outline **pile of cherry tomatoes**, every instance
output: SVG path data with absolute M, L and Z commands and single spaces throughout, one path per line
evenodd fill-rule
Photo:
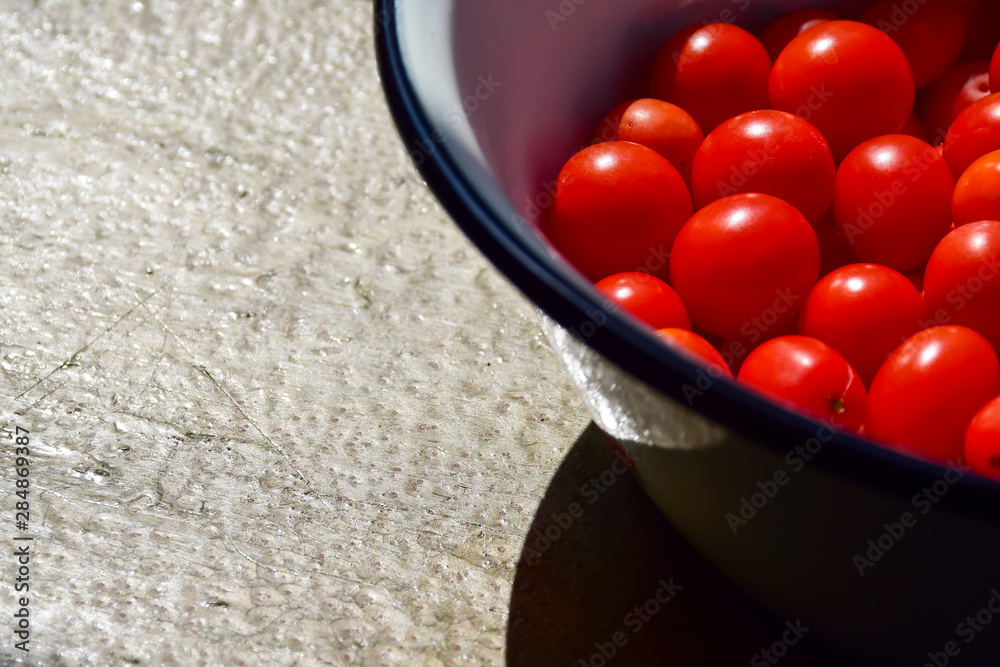
M 1000 4 L 978 0 L 882 0 L 849 21 L 822 9 L 804 9 L 782 16 L 755 35 L 728 23 L 700 23 L 683 29 L 665 42 L 650 70 L 647 96 L 620 104 L 599 124 L 593 142 L 566 162 L 544 222 L 547 237 L 611 302 L 657 330 L 663 341 L 706 365 L 713 376 L 733 377 L 786 404 L 846 429 L 937 461 L 965 461 L 979 473 L 1000 479 L 1000 119 Z

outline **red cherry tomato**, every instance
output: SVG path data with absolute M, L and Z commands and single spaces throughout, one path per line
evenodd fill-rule
M 864 424 L 867 413 L 867 395 L 861 380 L 847 361 L 831 347 L 821 341 L 805 336 L 784 336 L 763 343 L 747 357 L 739 373 L 739 380 L 758 389 L 771 396 L 791 403 L 803 409 L 812 416 L 828 420 L 845 429 L 855 432 Z
M 638 100 L 634 99 L 622 103 L 617 106 L 604 117 L 594 134 L 590 145 L 605 142 L 619 140 L 619 133 L 622 117 L 627 109 Z
M 686 181 L 690 185 L 693 160 L 695 153 L 704 139 L 704 135 L 690 114 L 677 106 L 661 100 L 647 98 L 632 101 L 619 106 L 606 117 L 598 131 L 602 141 L 628 141 L 644 145 L 656 151 L 670 162 Z
M 952 203 L 952 211 L 955 224 L 959 226 L 969 223 L 985 220 L 1000 220 L 1000 151 L 994 151 L 976 160 L 959 178 L 954 191 Z
M 763 343 L 778 337 L 794 335 L 798 335 L 798 316 L 794 320 L 780 327 L 769 326 L 759 321 L 760 327 L 752 323 L 746 326 L 738 336 L 723 339 L 719 345 L 720 352 L 734 373 L 738 373 L 747 357 Z
M 943 75 L 922 93 L 920 105 L 920 115 L 925 128 L 931 135 L 932 143 L 939 143 L 943 141 L 951 124 L 959 114 L 975 102 L 990 94 L 988 64 L 984 61 L 973 61 L 956 65 Z
M 707 365 L 713 371 L 713 375 L 732 378 L 732 373 L 722 355 L 707 340 L 695 333 L 681 328 L 663 328 L 655 332 L 669 345 L 694 359 Z
M 900 131 L 911 112 L 914 99 L 914 84 L 907 59 L 896 43 L 881 31 L 862 23 L 847 21 L 830 21 L 814 27 L 792 40 L 774 63 L 769 82 L 770 100 L 774 108 L 794 113 L 811 122 L 826 138 L 836 159 L 840 159 L 859 143 L 876 136 Z
M 954 323 L 973 329 L 988 339 L 996 349 L 1000 349 L 1000 221 L 981 221 L 964 225 L 949 233 L 936 248 L 929 261 L 925 273 L 924 289 L 929 312 L 940 322 Z
M 999 43 L 992 56 L 989 68 L 989 79 L 990 89 L 1000 91 L 1000 45 Z
M 1000 393 L 1000 362 L 986 339 L 970 329 L 958 326 L 937 326 L 917 333 L 894 351 L 876 375 L 869 392 L 869 416 L 866 425 L 866 436 L 885 441 L 937 461 L 958 461 L 963 453 L 964 435 L 970 420 L 987 402 Z
M 654 329 L 671 328 L 690 329 L 691 325 L 687 312 L 680 298 L 670 286 L 661 280 L 648 274 L 639 272 L 625 272 L 612 275 L 596 283 L 595 287 L 616 306 L 628 312 Z
M 585 148 L 570 159 L 560 172 L 555 196 L 546 221 L 547 236 L 572 265 L 594 281 L 619 272 L 642 270 L 666 277 L 669 273 L 669 252 L 678 231 L 692 213 L 691 199 L 683 179 L 668 161 L 650 148 L 629 142 L 605 142 Z
M 811 222 L 816 222 L 829 207 L 832 200 L 836 172 L 829 146 L 819 131 L 806 121 L 789 113 L 773 110 L 758 110 L 739 115 L 723 123 L 709 134 L 695 154 L 692 178 L 692 191 L 696 209 L 713 201 L 736 193 L 757 192 L 775 196 L 793 205 Z
M 933 147 L 918 139 L 903 135 L 888 135 L 870 140 L 860 145 L 843 160 L 837 173 L 834 207 L 838 228 L 856 256 L 864 261 L 881 264 L 903 271 L 922 266 L 951 225 L 951 198 L 954 182 L 947 164 Z
M 709 132 L 722 122 L 740 113 L 769 107 L 767 85 L 771 62 L 764 47 L 753 35 L 734 25 L 723 23 L 713 23 L 705 25 L 697 24 L 683 29 L 668 40 L 657 55 L 651 74 L 650 85 L 652 96 L 676 104 L 690 113 L 704 132 Z
M 965 41 L 965 25 L 961 14 L 950 0 L 924 0 L 907 5 L 897 0 L 880 0 L 862 15 L 862 21 L 883 31 L 899 45 L 909 61 L 917 89 L 926 86 L 943 74 L 955 61 L 961 52 Z
M 734 195 L 711 203 L 694 214 L 681 230 L 673 246 L 670 269 L 671 283 L 683 300 L 694 323 L 716 336 L 735 337 L 746 327 L 777 328 L 794 320 L 805 298 L 817 280 L 820 261 L 818 239 L 808 222 L 794 207 L 770 195 L 753 193 Z
M 924 301 L 920 294 L 905 276 L 887 267 L 871 264 L 853 264 L 836 270 L 819 281 L 807 299 L 799 320 L 799 332 L 827 343 L 850 363 L 867 386 L 888 357 L 900 344 L 923 328 L 923 322 L 927 319 Z
M 1000 398 L 995 398 L 977 413 L 968 426 L 965 437 L 965 461 L 978 474 L 1000 480 Z
M 957 178 L 976 160 L 986 154 L 995 150 L 1000 150 L 1000 94 L 991 94 L 970 105 L 954 120 L 944 141 L 943 155 L 951 168 L 953 175 Z
M 966 43 L 965 54 L 967 58 L 981 59 L 990 57 L 1000 39 L 1000 5 L 994 0 L 952 0 L 964 18 L 966 29 Z
M 784 48 L 798 35 L 815 26 L 825 22 L 840 19 L 837 15 L 827 10 L 819 8 L 805 8 L 785 14 L 773 21 L 760 32 L 759 39 L 766 49 L 772 61 L 776 60 Z

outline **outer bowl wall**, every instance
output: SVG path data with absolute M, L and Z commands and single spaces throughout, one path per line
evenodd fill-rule
M 599 425 L 626 443 L 637 462 L 638 475 L 650 494 L 689 540 L 734 581 L 789 620 L 800 619 L 817 635 L 870 664 L 918 664 L 953 640 L 960 644 L 964 664 L 982 664 L 1000 653 L 1000 623 L 968 644 L 955 632 L 960 621 L 984 607 L 1000 581 L 1000 485 L 918 461 L 844 434 L 830 435 L 821 425 L 780 408 L 728 381 L 704 382 L 697 367 L 669 350 L 628 318 L 606 310 L 598 295 L 545 244 L 533 225 L 561 163 L 583 143 L 605 112 L 635 90 L 650 57 L 673 30 L 698 20 L 731 20 L 752 29 L 792 7 L 821 4 L 849 15 L 865 3 L 765 2 L 761 0 L 708 0 L 683 3 L 658 0 L 571 0 L 450 3 L 443 0 L 382 0 L 376 4 L 376 41 L 386 95 L 409 152 L 440 201 L 474 242 L 548 317 L 549 336 Z M 882 554 L 868 548 L 908 512 L 915 523 Z M 732 525 L 745 499 L 759 501 L 780 471 L 789 479 L 759 508 L 744 509 L 747 523 Z M 797 448 L 817 448 L 819 452 L 800 468 Z M 872 561 L 861 576 L 855 555 Z M 927 487 L 936 501 L 913 499 Z M 691 386 L 702 392 L 689 403 Z

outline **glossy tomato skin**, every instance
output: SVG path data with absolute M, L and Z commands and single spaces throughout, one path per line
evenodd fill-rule
M 777 329 L 795 319 L 805 298 L 817 280 L 820 262 L 818 241 L 812 228 L 798 210 L 785 202 L 769 195 L 751 193 L 733 195 L 711 203 L 694 214 L 681 230 L 673 246 L 671 261 L 671 283 L 686 305 L 693 322 L 711 334 L 722 337 L 738 337 L 743 330 L 759 327 Z
M 686 183 L 690 184 L 694 155 L 704 139 L 703 133 L 691 115 L 676 105 L 652 98 L 646 98 L 631 101 L 617 107 L 603 121 L 597 135 L 604 141 L 622 140 L 640 144 L 653 149 L 669 161 L 678 171 Z
M 955 65 L 924 91 L 919 104 L 921 121 L 934 144 L 943 142 L 952 123 L 959 114 L 975 102 L 990 94 L 988 63 L 984 61 L 972 61 Z
M 1000 149 L 1000 94 L 994 93 L 977 101 L 961 112 L 953 122 L 944 141 L 943 155 L 951 168 L 953 174 L 957 179 L 976 160 L 986 154 Z
M 791 41 L 775 62 L 769 80 L 771 106 L 800 116 L 812 123 L 827 140 L 836 159 L 840 159 L 861 142 L 876 136 L 898 132 L 903 126 L 912 110 L 915 90 L 909 64 L 901 49 L 891 38 L 872 26 L 852 21 L 830 21 L 809 29 Z
M 748 356 L 739 373 L 739 380 L 772 396 L 794 404 L 812 416 L 827 420 L 849 431 L 857 432 L 865 422 L 867 414 L 867 394 L 860 378 L 847 361 L 830 346 L 816 339 L 805 336 L 785 336 L 764 342 Z
M 926 308 L 922 296 L 905 276 L 890 268 L 873 264 L 852 264 L 836 270 L 819 281 L 807 299 L 799 320 L 799 333 L 824 341 L 845 358 L 859 374 L 865 385 L 869 386 L 878 370 L 891 353 L 904 341 L 919 331 L 927 319 Z
M 862 21 L 883 31 L 899 45 L 909 61 L 916 87 L 921 88 L 929 84 L 939 77 L 955 62 L 962 50 L 965 40 L 965 24 L 961 13 L 950 0 L 925 0 L 920 4 L 915 3 L 916 11 L 910 12 L 903 10 L 898 0 L 880 0 L 864 13 Z
M 867 436 L 940 462 L 950 461 L 957 462 L 963 454 L 965 432 L 972 417 L 989 401 L 1000 393 L 1000 363 L 988 341 L 976 332 L 964 327 L 947 325 L 934 327 L 919 332 L 894 351 L 876 375 L 869 392 L 869 413 L 865 429 Z
M 691 331 L 679 328 L 664 328 L 656 331 L 657 335 L 673 348 L 681 350 L 685 354 L 706 365 L 714 377 L 721 377 L 732 378 L 732 373 L 721 353 L 712 346 L 706 339 Z
M 695 154 L 692 181 L 692 193 L 696 208 L 701 208 L 711 202 L 732 194 L 754 192 L 772 195 L 793 205 L 811 222 L 817 222 L 831 205 L 836 173 L 830 148 L 818 130 L 806 121 L 786 112 L 774 110 L 758 110 L 739 115 L 724 122 L 709 134 Z
M 820 8 L 805 8 L 784 14 L 767 25 L 758 35 L 761 42 L 765 47 L 772 62 L 776 60 L 780 53 L 795 37 L 809 29 L 827 21 L 839 20 L 838 16 L 831 11 Z
M 971 421 L 966 432 L 965 441 L 965 462 L 978 474 L 1000 480 L 1000 397 L 989 402 Z
M 994 151 L 976 160 L 959 178 L 954 191 L 952 202 L 952 211 L 955 224 L 959 226 L 973 222 L 985 220 L 1000 220 L 1000 151 Z
M 1000 349 L 1000 221 L 981 221 L 964 225 L 949 233 L 936 248 L 929 261 L 925 272 L 924 289 L 929 312 L 938 320 L 960 325 L 973 329 L 988 339 L 996 349 Z
M 768 79 L 771 63 L 766 51 L 757 38 L 739 27 L 724 23 L 712 23 L 706 25 L 696 24 L 683 29 L 668 40 L 657 55 L 651 73 L 650 90 L 653 97 L 678 105 L 691 114 L 703 132 L 709 132 L 722 122 L 740 113 L 768 107 Z
M 654 329 L 669 328 L 691 329 L 691 323 L 683 303 L 674 290 L 665 282 L 649 274 L 638 272 L 623 272 L 605 278 L 595 283 L 595 288 L 611 301 L 615 306 L 624 310 Z
M 585 148 L 570 159 L 560 172 L 553 204 L 549 210 L 545 222 L 547 236 L 571 264 L 595 282 L 616 273 L 640 270 L 664 277 L 669 276 L 669 255 L 671 246 L 679 230 L 692 213 L 692 204 L 687 187 L 675 168 L 664 158 L 650 148 L 629 142 L 604 142 Z
M 923 266 L 936 245 L 951 227 L 951 197 L 955 183 L 947 164 L 932 146 L 916 138 L 904 135 L 887 135 L 867 141 L 859 146 L 844 159 L 837 172 L 834 208 L 838 228 L 855 255 L 862 261 L 881 264 L 902 272 Z

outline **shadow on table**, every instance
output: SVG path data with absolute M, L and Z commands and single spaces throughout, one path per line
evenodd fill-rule
M 806 639 L 799 640 L 786 622 L 761 608 L 730 584 L 690 547 L 655 507 L 617 457 L 610 442 L 593 423 L 581 435 L 557 471 L 537 511 L 516 571 L 511 600 L 506 649 L 509 665 L 566 665 L 571 666 L 654 665 L 723 667 L 733 665 L 800 667 L 840 667 L 848 663 Z

